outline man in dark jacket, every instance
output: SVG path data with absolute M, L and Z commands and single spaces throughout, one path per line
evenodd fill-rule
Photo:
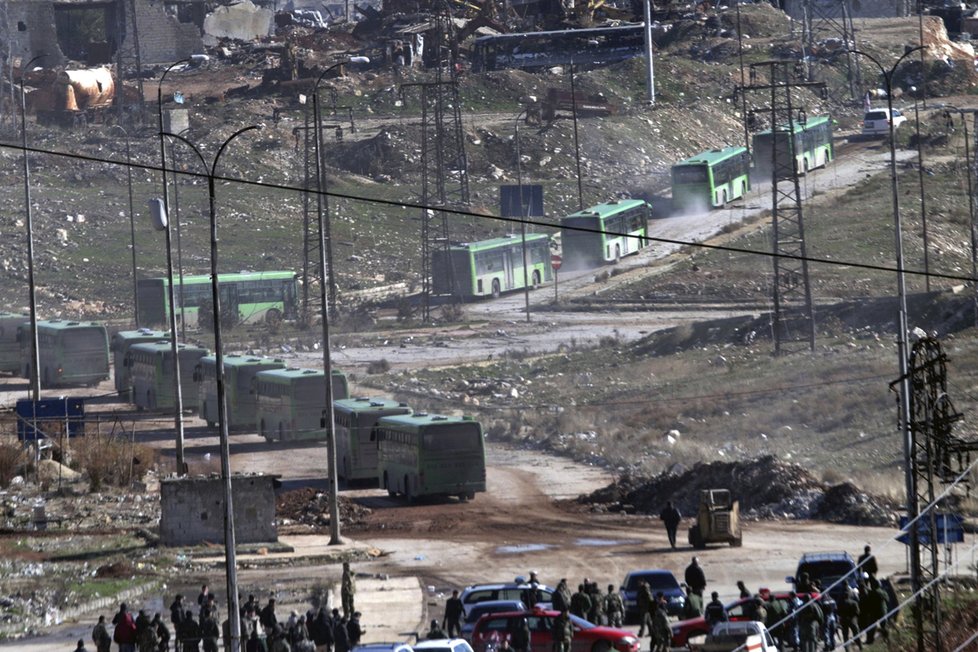
M 97 623 L 94 627 L 92 633 L 92 640 L 97 652 L 109 652 L 112 639 L 108 632 L 105 621 L 105 617 L 100 615 Z
M 578 617 L 586 619 L 591 606 L 591 601 L 590 596 L 586 593 L 584 585 L 580 584 L 576 593 L 571 597 L 570 612 Z
M 445 629 L 450 638 L 454 638 L 460 636 L 461 626 L 461 621 L 464 614 L 464 609 L 458 590 L 453 590 L 451 597 L 446 600 L 445 609 L 441 628 Z M 527 607 L 533 607 L 528 604 Z
M 521 618 L 511 635 L 510 643 L 515 652 L 530 652 L 531 640 L 531 634 L 529 628 L 529 624 L 527 618 Z
M 554 610 L 559 612 L 570 608 L 570 603 L 571 595 L 565 578 L 562 578 L 559 582 L 552 596 L 552 606 Z M 532 607 L 531 605 L 527 605 L 528 607 Z
M 711 602 L 706 605 L 704 615 L 705 619 L 711 630 L 718 622 L 724 622 L 728 620 L 726 611 L 724 605 L 718 598 L 718 594 L 715 590 L 711 595 Z
M 859 556 L 857 564 L 859 572 L 867 574 L 870 578 L 875 578 L 878 572 L 878 565 L 875 557 L 871 551 L 871 546 L 867 545 L 864 548 L 864 553 Z
M 355 610 L 347 624 L 348 637 L 351 648 L 354 648 L 359 645 L 363 634 L 360 621 L 361 612 Z M 450 634 L 448 638 L 452 638 Z
M 664 523 L 667 533 L 668 539 L 672 549 L 676 549 L 677 530 L 682 518 L 681 514 L 677 508 L 673 505 L 672 501 L 668 501 L 665 507 L 660 514 L 659 517 Z
M 125 603 L 121 603 L 120 608 L 113 618 L 112 623 L 114 626 L 113 639 L 119 646 L 119 652 L 135 652 L 136 634 L 136 627 L 135 622 Z
M 334 647 L 334 652 L 349 652 L 351 648 L 347 626 L 347 621 L 345 617 L 341 617 L 334 625 L 333 631 Z
M 271 632 L 278 623 L 277 617 L 275 613 L 275 598 L 273 597 L 268 600 L 266 605 L 259 614 L 259 621 L 266 632 Z
M 694 556 L 685 570 L 684 578 L 689 587 L 692 592 L 702 596 L 707 584 L 704 571 L 699 564 L 698 557 Z
M 333 636 L 332 632 L 333 626 L 332 621 L 325 607 L 321 606 L 316 615 L 310 630 L 311 635 L 317 648 L 317 652 L 330 652 L 333 644 Z

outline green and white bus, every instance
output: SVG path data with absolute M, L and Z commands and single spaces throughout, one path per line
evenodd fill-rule
M 258 433 L 269 441 L 322 440 L 327 438 L 328 430 L 322 423 L 322 415 L 325 405 L 325 375 L 323 370 L 289 368 L 258 372 L 254 377 L 258 404 L 257 409 Z M 332 375 L 332 391 L 334 400 L 347 398 L 349 394 L 347 378 L 341 371 L 333 370 Z
M 406 404 L 384 399 L 360 398 L 334 400 L 334 416 L 336 432 L 338 475 L 347 481 L 371 478 L 376 480 L 378 476 L 378 464 L 377 443 L 374 429 L 379 419 L 387 416 L 411 414 L 412 410 Z
M 254 323 L 262 321 L 276 322 L 282 319 L 294 319 L 298 313 L 298 286 L 297 275 L 291 271 L 266 271 L 219 274 L 219 288 L 222 311 L 235 313 L 241 323 Z M 197 327 L 200 307 L 211 305 L 212 299 L 210 275 L 195 275 L 183 277 L 181 302 L 179 281 L 175 281 L 174 298 L 177 305 L 177 320 L 185 319 L 188 326 Z M 168 278 L 152 278 L 137 280 L 137 293 L 139 301 L 139 320 L 141 324 L 166 326 L 168 319 Z
M 111 338 L 110 349 L 113 355 L 114 383 L 117 392 L 122 399 L 131 401 L 132 380 L 127 358 L 129 350 L 135 344 L 167 340 L 168 336 L 167 332 L 145 328 L 135 330 L 118 332 Z
M 599 204 L 565 217 L 561 220 L 563 264 L 572 269 L 584 269 L 611 262 L 616 262 L 623 256 L 636 253 L 647 245 L 645 238 L 648 234 L 649 204 L 643 200 L 623 199 Z
M 29 315 L 4 312 L 0 312 L 0 371 L 12 374 L 18 374 L 21 370 L 21 347 L 18 337 L 18 328 L 22 325 L 29 322 Z
M 160 410 L 173 408 L 175 404 L 171 343 L 169 340 L 136 344 L 130 347 L 128 355 L 128 365 L 132 380 L 132 402 L 140 410 Z M 181 396 L 184 410 L 196 410 L 198 401 L 198 396 L 193 378 L 196 365 L 201 358 L 209 354 L 208 349 L 183 343 L 178 343 Z
M 475 493 L 486 491 L 486 469 L 483 431 L 480 423 L 469 417 L 453 417 L 420 413 L 380 418 L 375 428 L 378 450 L 378 476 L 380 487 L 387 490 L 389 495 L 403 494 L 409 501 L 421 496 L 436 496 L 455 495 L 464 500 L 473 498 Z
M 225 377 L 225 390 L 228 424 L 229 429 L 254 428 L 257 424 L 257 396 L 255 384 L 256 376 L 259 372 L 286 368 L 286 363 L 280 359 L 242 355 L 224 355 L 223 362 Z M 209 427 L 215 427 L 219 421 L 217 394 L 216 369 L 216 356 L 212 354 L 201 358 L 197 363 L 194 375 L 198 392 L 198 416 L 207 422 Z
M 683 210 L 704 210 L 711 207 L 719 207 L 732 200 L 743 197 L 750 189 L 750 156 L 745 146 L 732 146 L 721 149 L 709 150 L 675 164 L 671 169 L 673 206 Z
M 789 138 L 789 129 L 787 125 L 781 125 L 774 136 L 770 129 L 754 135 L 752 141 L 752 147 L 754 162 L 754 179 L 760 181 L 770 181 L 772 177 L 773 149 L 776 142 L 778 160 L 784 162 L 794 160 L 796 174 L 802 175 L 813 169 L 825 166 L 834 158 L 833 129 L 831 115 L 809 117 L 805 122 L 791 121 L 792 138 Z M 786 163 L 782 169 L 789 169 L 790 163 Z
M 435 250 L 432 254 L 432 285 L 435 293 L 441 295 L 452 294 L 463 299 L 488 296 L 498 297 L 500 293 L 524 288 L 524 272 L 522 238 L 519 234 L 481 241 L 453 245 L 447 250 Z M 532 288 L 552 280 L 550 241 L 548 234 L 535 233 L 526 235 L 526 279 Z
M 88 322 L 54 319 L 37 321 L 39 368 L 42 387 L 65 386 L 93 386 L 109 378 L 109 349 L 106 328 L 97 322 Z M 18 337 L 21 355 L 21 377 L 31 378 L 31 344 L 30 323 L 18 325 Z

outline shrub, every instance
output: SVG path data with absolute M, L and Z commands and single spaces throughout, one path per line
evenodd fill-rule
M 12 480 L 19 472 L 25 460 L 24 449 L 18 442 L 5 442 L 0 444 L 0 488 L 7 488 Z
M 75 465 L 88 477 L 91 491 L 99 491 L 104 485 L 125 486 L 142 479 L 149 469 L 156 465 L 158 458 L 158 451 L 146 445 L 132 443 L 124 437 L 115 437 L 87 436 L 72 440 L 72 452 Z
M 367 365 L 366 372 L 369 374 L 377 374 L 389 372 L 391 366 L 389 362 L 386 358 L 380 358 L 382 359 L 372 361 Z

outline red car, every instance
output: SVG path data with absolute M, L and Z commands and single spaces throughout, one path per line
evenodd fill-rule
M 672 625 L 672 647 L 688 647 L 689 639 L 698 636 L 706 636 L 709 632 L 709 628 L 704 617 L 700 616 L 695 618 L 680 621 Z M 746 604 L 754 598 L 741 598 L 725 605 L 728 621 L 744 621 L 748 619 L 746 613 Z M 818 593 L 804 593 L 780 592 L 773 595 L 780 600 L 787 600 L 796 596 L 804 602 L 812 598 L 817 599 Z
M 511 636 L 523 619 L 527 620 L 531 634 L 531 652 L 552 652 L 553 646 L 552 629 L 554 620 L 560 612 L 549 610 L 534 610 L 521 612 L 507 612 L 488 614 L 478 620 L 472 633 L 471 644 L 475 652 L 487 652 L 487 646 L 495 646 Z M 640 645 L 638 639 L 628 631 L 614 628 L 595 625 L 571 614 L 574 630 L 574 634 L 571 648 L 571 652 L 638 652 Z

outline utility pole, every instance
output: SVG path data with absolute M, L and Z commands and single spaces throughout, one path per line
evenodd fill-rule
M 755 161 L 769 160 L 772 186 L 772 216 L 773 280 L 772 284 L 774 309 L 772 329 L 776 355 L 786 354 L 791 343 L 805 342 L 810 352 L 815 350 L 816 325 L 807 258 L 803 209 L 796 158 L 795 143 L 796 126 L 807 123 L 807 115 L 793 105 L 792 88 L 826 88 L 821 82 L 798 82 L 790 80 L 789 71 L 795 66 L 793 61 L 765 61 L 750 65 L 750 84 L 737 88 L 737 92 L 769 90 L 770 147 L 756 147 L 754 153 Z M 800 317 L 804 327 L 792 328 L 792 318 Z M 766 71 L 768 82 L 759 82 L 758 71 Z M 792 313 L 789 308 L 793 303 L 798 308 Z M 762 171 L 767 165 L 757 165 Z
M 653 50 L 653 45 L 651 31 L 651 5 L 650 0 L 644 0 L 644 36 L 646 55 L 646 69 L 647 77 L 646 81 L 649 105 L 654 107 L 655 103 L 654 73 Z

